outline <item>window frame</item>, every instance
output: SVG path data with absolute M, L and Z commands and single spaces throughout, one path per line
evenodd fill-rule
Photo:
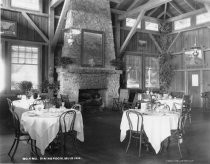
M 135 21 L 137 20 L 133 18 L 127 18 L 126 17 L 125 23 L 125 27 L 130 28 L 134 27 L 132 26 L 127 26 L 126 22 L 127 23 L 126 19 L 127 21 L 127 19 L 131 19 Z M 141 20 L 137 26 L 137 29 L 142 29 L 142 22 Z M 133 26 L 135 24 L 134 22 Z M 138 27 L 139 26 L 141 27 Z
M 159 30 L 159 26 L 158 22 L 147 20 L 144 21 L 145 30 L 158 32 Z M 157 24 L 158 26 L 157 30 L 147 29 L 146 24 L 146 22 L 151 23 Z
M 37 10 L 29 9 L 22 7 L 18 7 L 12 6 L 12 0 L 8 0 L 11 2 L 9 2 L 9 6 L 14 9 L 18 9 L 26 11 L 27 11 L 31 12 L 29 11 L 36 12 L 43 12 L 43 7 L 42 0 L 38 0 L 39 2 L 38 1 L 39 5 L 39 9 Z
M 195 16 L 195 24 L 198 25 L 202 25 L 206 23 L 210 22 L 210 19 L 207 21 L 200 23 L 197 22 L 198 18 L 197 17 L 201 15 L 208 14 L 209 14 L 210 17 L 210 13 L 208 12 L 205 13 L 202 13 Z
M 126 67 L 127 69 L 127 61 L 126 57 L 129 56 L 134 56 L 141 57 L 141 63 L 142 61 L 141 65 L 142 73 L 141 79 L 142 77 L 141 82 L 142 83 L 138 85 L 142 87 L 136 88 L 128 87 L 127 85 L 128 76 L 127 74 L 127 70 L 126 73 L 126 77 L 125 75 L 126 79 L 126 88 L 133 90 L 139 89 L 142 90 L 146 89 L 146 79 L 145 75 L 146 69 L 146 62 L 145 64 L 146 60 L 146 57 L 151 57 L 158 58 L 158 56 L 156 54 L 152 55 L 154 54 L 148 55 L 149 54 L 145 55 L 146 54 L 139 55 L 127 54 L 126 56 L 125 54 L 125 59 Z M 160 87 L 160 80 L 159 82 L 159 88 L 155 87 L 152 87 L 152 89 L 159 89 Z M 160 67 L 159 68 L 160 70 Z
M 42 52 L 42 46 L 40 45 L 28 43 L 22 43 L 12 42 L 8 44 L 8 53 L 9 51 L 8 60 L 9 58 L 8 63 L 8 68 L 7 66 L 9 74 L 9 75 L 7 79 L 8 84 L 7 89 L 8 91 L 16 93 L 17 92 L 19 91 L 16 89 L 11 89 L 12 71 L 12 57 L 11 52 L 12 54 L 11 48 L 13 45 L 17 46 L 34 47 L 38 48 L 38 65 L 37 63 L 38 69 L 38 85 L 40 85 L 42 80 L 42 54 L 41 56 Z
M 192 18 L 191 17 L 187 17 L 179 20 L 174 21 L 173 23 L 173 27 L 174 31 L 177 31 L 182 30 L 188 28 L 192 26 Z M 177 29 L 175 29 L 175 22 L 183 20 L 187 20 L 185 19 L 189 19 L 190 25 L 188 26 Z

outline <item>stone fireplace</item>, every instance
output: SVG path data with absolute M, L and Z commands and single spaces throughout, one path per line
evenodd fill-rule
M 65 69 L 63 68 L 57 68 L 58 78 L 60 82 L 60 93 L 69 95 L 70 99 L 74 101 L 78 102 L 79 98 L 79 90 L 86 89 L 95 89 L 99 90 L 101 96 L 106 107 L 111 107 L 113 97 L 118 97 L 119 82 L 121 71 L 115 69 L 110 63 L 111 60 L 115 59 L 115 55 L 114 46 L 112 26 L 110 8 L 109 0 L 70 0 L 70 5 L 68 10 L 64 33 L 64 44 L 62 50 L 62 56 L 70 57 L 75 62 Z M 102 31 L 104 34 L 104 67 L 97 67 L 93 66 L 87 67 L 82 66 L 81 61 L 81 33 L 82 29 L 92 30 L 97 31 Z

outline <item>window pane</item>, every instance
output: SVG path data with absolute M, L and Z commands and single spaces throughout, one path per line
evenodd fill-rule
M 149 30 L 158 31 L 158 23 L 151 22 L 145 21 L 145 29 Z
M 39 11 L 39 0 L 11 0 L 11 6 L 14 7 L 27 9 L 32 10 Z
M 16 89 L 16 83 L 17 83 L 24 80 L 31 81 L 33 84 L 34 88 L 36 88 L 38 84 L 38 48 L 36 47 L 24 46 L 20 46 L 12 45 L 11 50 L 12 48 L 11 61 L 11 89 Z M 34 55 L 32 51 L 36 52 L 35 53 Z M 33 57 L 35 58 L 32 58 Z
M 16 64 L 12 64 L 11 73 L 12 71 L 11 78 L 11 89 L 16 89 L 16 85 L 17 83 L 25 80 L 30 81 L 33 83 L 33 88 L 37 88 L 38 84 L 38 65 L 24 65 Z
M 127 88 L 142 88 L 142 57 L 138 56 L 126 56 L 126 67 L 127 71 L 126 69 L 127 79 Z
M 207 13 L 201 14 L 196 16 L 196 24 L 200 24 L 205 23 L 210 21 L 210 14 L 208 11 Z
M 177 30 L 182 29 L 188 27 L 192 26 L 191 25 L 191 19 L 190 18 L 186 18 L 186 19 L 179 20 L 174 22 L 174 29 Z
M 158 58 L 154 57 L 146 57 L 145 60 L 145 87 L 148 88 L 159 88 L 159 62 Z
M 126 26 L 129 27 L 133 27 L 136 21 L 136 19 L 128 18 L 126 18 Z M 137 28 L 141 28 L 141 22 L 140 22 L 137 27 Z

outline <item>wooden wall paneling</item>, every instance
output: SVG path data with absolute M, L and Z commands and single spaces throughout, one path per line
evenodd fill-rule
M 205 92 L 206 91 L 210 91 L 210 70 L 206 70 L 204 71 L 203 72 L 203 91 Z

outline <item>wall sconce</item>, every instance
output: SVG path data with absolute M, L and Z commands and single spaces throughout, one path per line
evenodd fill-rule
M 147 41 L 141 40 L 138 41 L 140 47 L 146 47 L 147 43 Z

